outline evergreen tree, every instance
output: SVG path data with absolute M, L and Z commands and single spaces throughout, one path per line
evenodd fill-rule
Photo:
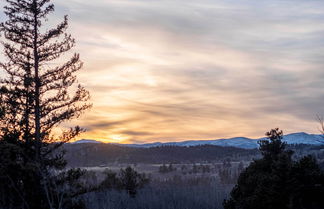
M 168 171 L 168 167 L 164 164 L 159 167 L 159 172 L 162 173 L 167 173 Z
M 53 128 L 61 123 L 79 116 L 82 112 L 91 106 L 82 102 L 89 100 L 89 94 L 81 85 L 77 85 L 76 91 L 72 97 L 70 89 L 76 82 L 75 72 L 81 69 L 82 65 L 78 54 L 74 54 L 69 61 L 59 66 L 55 66 L 55 61 L 59 59 L 61 55 L 70 50 L 75 44 L 75 40 L 66 31 L 68 24 L 67 16 L 64 17 L 64 21 L 52 29 L 48 29 L 43 27 L 47 20 L 47 15 L 54 11 L 54 5 L 48 0 L 7 0 L 8 6 L 5 7 L 5 13 L 8 17 L 7 21 L 1 24 L 1 30 L 3 35 L 6 40 L 3 44 L 4 48 L 4 53 L 7 58 L 7 63 L 1 63 L 2 69 L 8 74 L 7 78 L 1 80 L 2 88 L 2 101 L 5 105 L 5 116 L 6 120 L 1 121 L 3 126 L 2 135 L 15 130 L 20 133 L 19 139 L 26 141 L 31 140 L 35 141 L 38 148 L 36 151 L 40 156 L 40 146 L 42 142 L 48 142 L 52 140 L 51 132 Z M 82 129 L 75 127 L 74 129 L 64 133 L 60 138 L 61 141 L 67 141 L 79 134 Z
M 1 180 L 0 189 L 7 191 L 0 200 L 0 204 L 6 207 L 27 208 L 62 208 L 65 203 L 62 198 L 68 199 L 66 194 L 56 183 L 64 181 L 63 175 L 54 177 L 53 169 L 63 169 L 66 163 L 63 157 L 63 153 L 58 150 L 60 146 L 80 134 L 83 130 L 78 126 L 62 132 L 61 136 L 53 136 L 53 129 L 63 122 L 76 118 L 85 110 L 92 106 L 86 103 L 89 98 L 89 93 L 81 85 L 77 85 L 75 73 L 83 67 L 78 54 L 74 54 L 68 61 L 61 65 L 56 65 L 61 59 L 63 54 L 69 51 L 75 44 L 75 40 L 66 32 L 68 25 L 68 19 L 65 15 L 63 22 L 50 29 L 46 27 L 48 15 L 54 11 L 54 6 L 50 0 L 6 0 L 5 13 L 8 19 L 0 25 L 0 30 L 5 40 L 2 41 L 6 62 L 0 65 L 6 74 L 5 78 L 0 80 L 0 141 L 0 149 L 7 152 L 1 152 L 0 163 L 1 170 L 0 175 Z M 72 175 L 77 179 L 80 175 Z M 71 89 L 75 89 L 74 94 Z
M 324 191 L 324 176 L 313 157 L 309 156 L 303 158 L 296 162 L 292 161 L 292 151 L 286 149 L 286 144 L 281 141 L 283 134 L 279 129 L 274 129 L 266 134 L 269 140 L 264 140 L 260 142 L 260 148 L 263 158 L 258 160 L 254 160 L 240 175 L 237 184 L 232 191 L 230 200 L 224 200 L 224 209 L 287 209 L 317 209 L 324 208 L 324 202 L 321 197 Z
M 130 197 L 135 197 L 138 189 L 143 187 L 144 185 L 148 183 L 149 179 L 147 178 L 145 174 L 141 174 L 136 171 L 133 168 L 129 167 L 125 168 L 127 169 L 121 169 L 119 176 L 119 177 L 121 184 L 121 188 L 125 190 L 126 190 Z
M 104 172 L 105 178 L 101 183 L 99 187 L 104 190 L 105 189 L 121 189 L 120 186 L 120 180 L 118 178 L 117 173 L 110 170 L 105 170 Z
M 109 189 L 123 190 L 127 192 L 129 196 L 133 198 L 136 196 L 137 192 L 138 189 L 142 188 L 145 184 L 149 183 L 149 178 L 147 178 L 145 174 L 141 174 L 131 167 L 127 167 L 126 169 L 121 169 L 119 173 L 118 174 L 112 171 L 108 170 L 104 171 L 105 178 L 99 186 L 101 190 Z

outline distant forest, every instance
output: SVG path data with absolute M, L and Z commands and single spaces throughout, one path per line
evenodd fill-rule
M 81 167 L 104 166 L 107 164 L 116 163 L 124 163 L 128 164 L 137 163 L 185 163 L 218 162 L 222 162 L 227 159 L 234 161 L 250 161 L 254 159 L 259 158 L 261 154 L 258 149 L 246 149 L 231 147 L 224 147 L 212 145 L 206 145 L 186 147 L 172 146 L 166 146 L 147 148 L 137 148 L 117 145 L 109 144 L 98 144 L 86 143 L 84 144 L 65 144 L 64 148 L 66 151 L 66 158 L 69 166 L 74 167 Z M 324 159 L 324 152 L 317 152 L 324 147 L 319 146 L 301 145 L 290 145 L 289 148 L 295 151 L 295 157 L 302 156 L 306 154 L 316 154 L 319 160 Z

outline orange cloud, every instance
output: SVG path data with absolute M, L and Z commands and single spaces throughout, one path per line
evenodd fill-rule
M 180 1 L 114 0 L 110 1 L 100 0 L 89 1 L 79 0 L 57 1 L 57 12 L 54 18 L 61 14 L 70 13 L 70 31 L 77 40 L 75 51 L 80 52 L 85 65 L 78 78 L 90 91 L 92 95 L 93 109 L 80 118 L 61 127 L 66 127 L 78 124 L 89 130 L 79 138 L 91 138 L 108 142 L 130 143 L 134 142 L 173 141 L 195 139 L 209 139 L 238 136 L 259 137 L 270 128 L 279 127 L 288 132 L 316 132 L 315 115 L 323 113 L 324 90 L 324 77 L 322 56 L 324 52 L 322 31 L 324 30 L 323 19 L 324 3 L 319 1 L 309 1 L 303 0 L 296 2 L 273 0 L 260 2 L 234 1 Z

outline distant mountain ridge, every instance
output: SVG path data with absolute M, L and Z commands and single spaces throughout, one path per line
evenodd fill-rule
M 97 143 L 98 144 L 103 142 L 101 142 L 96 140 L 88 139 L 83 139 L 70 143 L 73 144 L 78 144 L 93 143 Z
M 163 146 L 180 146 L 184 147 L 204 145 L 214 145 L 226 147 L 235 147 L 240 148 L 251 149 L 258 148 L 258 141 L 266 139 L 267 138 L 252 139 L 244 137 L 235 137 L 227 139 L 203 140 L 193 140 L 178 142 L 168 142 L 164 143 L 158 142 L 153 143 L 137 144 L 122 144 L 114 143 L 114 144 L 122 146 L 141 148 L 147 148 Z M 298 133 L 294 133 L 283 136 L 283 141 L 289 144 L 300 144 L 315 145 L 319 145 L 324 144 L 324 136 L 322 135 L 310 134 L 302 132 Z M 102 143 L 102 142 L 94 140 L 87 139 L 83 139 L 72 143 L 72 144 L 91 143 Z

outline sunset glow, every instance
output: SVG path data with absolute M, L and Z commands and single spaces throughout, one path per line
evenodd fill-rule
M 64 14 L 69 14 L 69 30 L 76 39 L 77 45 L 73 51 L 80 53 L 84 66 L 77 79 L 90 91 L 93 108 L 80 118 L 62 126 L 64 128 L 74 125 L 79 125 L 89 130 L 78 138 L 101 140 L 105 142 L 133 143 L 177 141 L 199 139 L 210 139 L 240 136 L 251 137 L 261 137 L 269 128 L 279 127 L 287 133 L 302 132 L 318 133 L 316 115 L 324 115 L 324 58 L 324 1 L 313 1 L 303 0 L 291 1 L 273 0 L 267 1 L 229 0 L 211 1 L 177 0 L 157 1 L 139 0 L 55 0 L 56 12 L 50 21 L 54 23 L 62 19 Z M 1 22 L 5 18 L 1 11 Z

